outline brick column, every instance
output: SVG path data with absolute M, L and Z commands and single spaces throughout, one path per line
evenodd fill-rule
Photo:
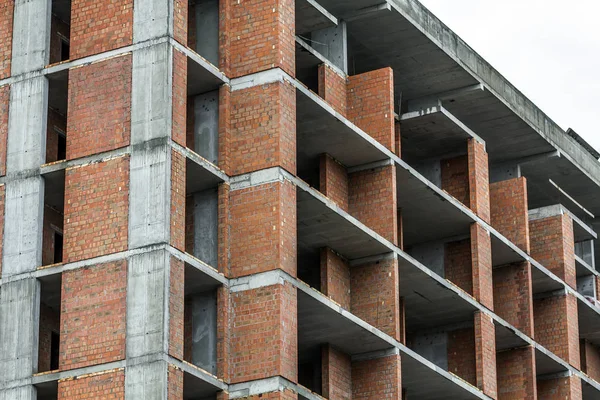
M 567 377 L 557 378 L 545 380 L 537 380 L 538 400 L 561 400 L 565 399 L 572 400 L 582 400 L 582 383 L 580 378 L 575 376 L 571 376 Z
M 320 158 L 320 166 L 319 170 L 320 174 L 319 181 L 319 190 L 333 201 L 343 210 L 348 212 L 349 192 L 349 182 L 346 168 L 340 163 L 328 154 L 323 154 Z
M 472 264 L 473 295 L 479 302 L 490 310 L 494 310 L 493 289 L 492 257 L 491 252 L 491 240 L 489 232 L 484 229 L 478 222 L 471 225 L 471 242 Z
M 322 396 L 332 400 L 337 399 L 341 400 L 346 399 L 352 399 L 352 364 L 350 356 L 336 349 L 329 345 L 324 345 L 322 348 Z
M 490 188 L 491 225 L 508 239 L 528 254 L 530 250 L 527 188 L 527 179 L 522 177 L 512 179 L 493 183 Z
M 343 257 L 328 248 L 322 248 L 320 254 L 320 265 L 321 287 L 321 292 L 328 296 L 342 307 L 348 310 L 351 308 L 351 271 L 347 262 Z
M 535 351 L 532 346 L 502 351 L 497 353 L 498 393 L 498 400 L 515 400 L 526 399 L 537 400 L 537 395 L 536 366 L 535 361 Z
M 373 399 L 402 399 L 401 370 L 400 355 L 390 355 L 378 358 L 352 362 L 352 400 Z
M 482 313 L 478 310 L 475 314 L 474 330 L 475 330 L 476 371 L 477 387 L 492 398 L 497 398 L 497 377 L 496 354 L 495 327 L 491 317 Z
M 532 338 L 534 337 L 533 308 L 531 271 L 531 265 L 527 262 L 522 262 L 503 266 L 499 268 L 495 268 L 493 272 L 494 284 L 494 309 L 497 314 L 525 334 Z
M 586 340 L 582 339 L 580 342 L 581 366 L 581 370 L 589 376 L 596 381 L 600 381 L 600 348 Z

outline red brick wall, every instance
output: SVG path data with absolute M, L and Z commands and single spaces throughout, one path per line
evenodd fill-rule
M 348 203 L 349 213 L 368 227 L 373 230 L 397 246 L 398 240 L 397 209 L 396 176 L 396 171 L 395 166 L 387 166 L 356 172 L 349 175 L 349 198 Z
M 14 0 L 0 0 L 0 35 L 3 39 L 0 43 L 0 80 L 10 76 L 12 52 L 13 21 Z
M 469 175 L 470 201 L 471 209 L 481 218 L 488 223 L 490 223 L 490 204 L 489 181 L 489 176 L 488 155 L 484 145 L 473 139 L 469 139 L 468 144 L 468 161 Z
M 217 289 L 217 308 L 219 311 L 217 314 L 217 376 L 226 382 L 230 382 L 230 355 L 231 337 L 230 339 L 231 327 L 230 323 L 231 319 L 231 296 L 228 289 L 222 286 Z
M 298 395 L 290 390 L 286 388 L 284 391 L 278 392 L 271 392 L 263 394 L 249 396 L 242 398 L 245 400 L 293 400 L 298 399 Z M 217 395 L 217 400 L 227 400 L 228 398 L 226 394 L 219 393 Z
M 232 117 L 232 97 L 229 85 L 224 84 L 219 87 L 219 109 L 218 130 L 219 134 L 218 161 L 218 166 L 226 172 L 226 173 L 231 175 L 231 161 Z M 193 141 L 192 144 L 187 146 L 193 148 Z M 293 139 L 295 142 L 295 134 Z M 295 131 L 295 124 L 294 126 L 294 133 Z
M 600 382 L 600 349 L 596 346 L 585 340 L 581 340 L 580 344 L 581 360 L 581 368 L 583 372 L 584 372 L 593 379 L 598 382 Z
M 532 338 L 534 337 L 532 286 L 531 275 L 531 265 L 527 262 L 522 262 L 508 265 L 493 270 L 494 290 L 493 294 L 494 300 L 494 307 L 495 313 L 519 330 Z
M 537 380 L 538 395 L 538 399 L 543 400 L 562 400 L 566 399 L 573 400 L 582 400 L 582 387 L 580 378 L 573 376 L 553 379 L 549 380 Z
M 118 261 L 64 272 L 62 276 L 61 307 L 61 332 L 59 365 L 61 370 L 66 370 L 78 368 L 121 360 L 125 359 L 126 310 L 127 261 Z
M 398 263 L 396 259 L 387 259 L 350 268 L 351 284 L 351 312 L 358 317 L 396 339 L 400 340 L 399 288 Z
M 39 334 L 38 351 L 38 372 L 45 372 L 51 370 L 51 342 L 52 332 L 60 333 L 60 313 L 41 302 L 40 307 Z
M 220 66 L 230 78 L 234 78 L 268 69 L 279 67 L 292 76 L 295 76 L 295 3 L 291 0 L 250 0 L 242 2 L 229 0 L 221 10 L 221 20 L 226 19 L 228 20 L 225 26 L 221 25 L 221 50 L 225 46 L 228 50 L 220 52 Z
M 128 54 L 104 61 L 71 69 L 69 75 L 69 86 L 68 90 L 69 102 L 67 124 L 67 159 L 73 159 L 126 146 L 130 143 L 132 54 Z
M 295 111 L 296 97 L 295 90 L 291 84 L 278 82 L 231 92 L 231 130 L 230 134 L 231 154 L 230 174 L 237 175 L 280 165 L 292 174 L 296 174 L 296 124 Z
M 468 156 L 461 156 L 440 161 L 441 171 L 441 188 L 454 197 L 467 207 L 470 207 L 469 175 L 468 166 Z
M 392 68 L 388 67 L 348 77 L 347 94 L 347 118 L 375 139 L 388 149 L 394 152 L 395 142 L 395 126 L 394 103 L 393 72 Z
M 172 246 L 180 250 L 185 251 L 186 229 L 186 162 L 185 156 L 172 149 L 171 182 L 171 193 L 170 240 Z
M 182 360 L 184 356 L 184 299 L 185 291 L 184 262 L 171 256 L 170 263 L 169 298 L 169 354 L 178 359 Z
M 231 294 L 232 307 L 231 318 L 231 360 L 230 365 L 232 373 L 231 383 L 236 383 L 280 375 L 292 381 L 297 382 L 297 289 L 287 283 L 283 285 L 276 285 Z
M 395 121 L 395 154 L 399 157 L 401 157 L 402 152 L 401 151 L 401 141 L 402 143 L 401 136 L 401 124 L 399 121 Z
M 531 256 L 573 288 L 576 289 L 576 275 L 574 249 L 573 222 L 569 216 L 564 214 L 556 216 L 530 221 Z
M 66 23 L 61 20 L 54 15 L 52 15 L 51 20 L 50 52 L 49 57 L 49 64 L 52 64 L 60 62 L 62 57 L 61 50 L 62 43 L 61 36 L 68 38 L 70 37 L 70 26 Z
M 535 359 L 535 350 L 531 346 L 497 352 L 498 400 L 520 400 L 524 399 L 537 400 L 536 368 Z
M 476 369 L 477 387 L 493 399 L 497 398 L 496 344 L 495 339 L 495 327 L 491 317 L 476 310 L 474 318 L 475 343 L 476 361 Z
M 472 260 L 473 282 L 473 296 L 483 305 L 492 311 L 494 307 L 493 294 L 493 276 L 492 267 L 491 244 L 491 239 L 489 234 L 478 222 L 471 224 L 471 246 Z
M 466 292 L 472 295 L 473 291 L 472 259 L 471 252 L 471 243 L 470 239 L 467 239 L 459 241 L 445 243 L 444 260 L 444 269 L 446 278 Z
M 5 175 L 6 173 L 7 142 L 8 132 L 9 105 L 10 97 L 10 88 L 9 84 L 4 86 L 0 86 L 0 176 Z
M 349 181 L 347 172 L 344 166 L 328 154 L 322 154 L 320 158 L 320 169 L 319 188 L 322 193 L 336 203 L 339 207 L 345 211 L 348 211 L 349 189 Z
M 108 161 L 79 167 L 67 168 L 66 173 L 64 235 L 64 261 L 69 262 L 96 257 L 126 250 L 128 242 L 129 157 L 121 157 Z
M 448 332 L 447 355 L 448 353 L 448 371 L 458 376 L 469 383 L 475 386 L 477 385 L 477 375 L 475 341 L 475 333 L 474 328 L 466 328 Z
M 168 384 L 168 389 L 167 400 L 183 400 L 183 385 L 184 379 L 182 370 L 174 366 L 169 364 L 168 367 L 168 378 L 167 376 Z
M 580 357 L 577 301 L 575 297 L 571 295 L 565 295 L 533 300 L 533 305 L 536 341 L 558 356 L 562 358 L 576 368 L 580 368 Z
M 187 93 L 187 56 L 174 48 L 173 53 L 173 90 L 172 94 L 173 102 L 172 127 L 172 139 L 176 142 L 184 147 L 186 146 L 187 126 L 186 127 L 187 105 L 188 100 Z M 193 118 L 192 120 L 192 138 L 193 136 Z M 194 107 L 192 102 L 191 106 Z
M 492 226 L 508 239 L 528 254 L 530 251 L 528 209 L 527 182 L 526 178 L 521 177 L 490 184 L 491 222 Z
M 328 345 L 322 346 L 322 396 L 331 400 L 352 400 L 352 364 L 350 356 Z
M 296 189 L 294 185 L 287 181 L 283 183 L 271 183 L 230 192 L 230 226 L 231 242 L 236 244 L 230 248 L 231 266 L 231 276 L 236 277 L 278 269 L 281 269 L 296 277 L 296 260 L 297 256 L 296 231 Z
M 129 45 L 133 42 L 133 0 L 109 0 L 105 1 L 83 0 L 73 0 L 71 4 L 71 30 L 70 51 L 72 60 L 90 55 L 99 53 Z
M 56 262 L 54 258 L 55 248 L 55 227 L 62 230 L 64 216 L 56 210 L 46 205 L 44 206 L 43 229 L 42 266 L 53 264 Z
M 81 376 L 75 379 L 71 378 L 58 381 L 58 400 L 70 400 L 74 399 L 83 400 L 91 400 L 101 398 L 115 400 L 125 399 L 125 373 L 123 369 L 118 369 L 105 372 Z
M 230 225 L 230 186 L 226 183 L 221 183 L 218 188 L 218 271 L 226 275 L 228 278 L 231 274 L 230 265 L 230 238 L 231 234 Z
M 183 45 L 187 47 L 188 39 L 188 17 L 188 6 L 189 0 L 173 0 L 174 26 L 174 31 L 173 35 L 176 40 Z
M 50 163 L 58 161 L 58 142 L 59 136 L 56 130 L 57 128 L 64 133 L 66 133 L 66 123 L 67 121 L 65 116 L 57 112 L 56 110 L 49 108 L 48 111 L 47 130 L 46 143 L 46 155 L 45 162 Z
M 351 275 L 349 266 L 346 260 L 329 248 L 323 248 L 320 252 L 320 260 L 321 292 L 326 295 L 346 309 L 349 310 L 351 306 Z
M 373 399 L 402 399 L 401 370 L 400 355 L 393 355 L 391 356 L 370 360 L 358 361 L 352 362 L 352 400 Z
M 346 78 L 341 76 L 330 67 L 325 64 L 321 64 L 318 68 L 318 94 L 325 100 L 339 113 L 344 116 L 346 116 L 347 106 L 347 94 L 346 90 L 347 84 Z

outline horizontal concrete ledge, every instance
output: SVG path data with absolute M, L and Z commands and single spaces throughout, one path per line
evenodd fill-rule
M 229 385 L 229 399 L 245 398 L 251 396 L 259 396 L 263 394 L 275 392 L 282 392 L 286 390 L 289 390 L 308 400 L 323 400 L 324 398 L 319 395 L 300 385 L 294 383 L 280 376 L 275 377 Z
M 588 275 L 591 275 L 600 276 L 600 273 L 591 266 L 580 257 L 577 255 L 575 255 L 576 269 L 577 273 L 577 277 Z
M 63 371 L 53 371 L 46 373 L 35 374 L 32 378 L 31 384 L 36 385 L 61 380 L 74 378 L 85 375 L 102 373 L 125 368 L 127 364 L 126 360 L 122 360 L 120 361 L 95 365 L 87 367 Z
M 215 391 L 219 391 L 228 390 L 228 385 L 220 379 L 204 370 L 190 363 L 183 361 L 178 360 L 171 356 L 166 356 L 165 361 L 181 370 L 185 373 L 190 375 L 214 387 Z

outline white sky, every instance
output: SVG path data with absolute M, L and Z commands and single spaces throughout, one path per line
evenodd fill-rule
M 423 4 L 455 32 L 559 125 L 565 130 L 570 127 L 599 151 L 600 147 L 600 0 L 420 0 Z

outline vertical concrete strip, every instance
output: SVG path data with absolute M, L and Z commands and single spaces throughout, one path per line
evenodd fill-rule
M 173 0 L 134 0 L 134 13 L 133 17 L 134 21 L 133 36 L 134 43 L 144 42 L 148 40 L 173 34 Z
M 346 73 L 348 73 L 348 59 L 347 36 L 347 30 L 346 23 L 340 20 L 340 23 L 336 26 L 315 31 L 310 34 L 313 42 L 313 46 L 332 63 Z
M 168 366 L 166 362 L 162 361 L 157 362 L 141 364 L 127 367 L 125 381 L 125 399 L 164 400 L 168 398 L 168 387 L 167 382 Z
M 12 52 L 12 75 L 14 76 L 33 71 L 40 70 L 48 63 L 49 57 L 50 27 L 50 18 L 51 0 L 16 0 L 14 7 L 13 47 Z
M 0 400 L 37 400 L 37 394 L 35 388 L 31 385 L 20 387 L 17 388 L 0 391 Z

